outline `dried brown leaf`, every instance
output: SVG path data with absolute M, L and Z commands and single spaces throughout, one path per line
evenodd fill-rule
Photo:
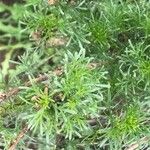
M 46 47 L 59 46 L 65 46 L 67 44 L 68 40 L 68 38 L 62 37 L 53 37 L 49 39 L 49 41 L 48 39 L 46 45 L 48 46 Z
M 57 3 L 59 1 L 55 0 L 48 0 L 48 4 L 51 5 L 53 5 Z

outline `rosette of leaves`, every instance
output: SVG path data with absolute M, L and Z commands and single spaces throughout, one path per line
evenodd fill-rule
M 109 87 L 105 82 L 105 77 L 107 72 L 102 69 L 97 70 L 96 68 L 92 70 L 88 67 L 90 62 L 93 59 L 85 57 L 85 51 L 82 50 L 78 53 L 73 54 L 69 52 L 65 55 L 65 58 L 63 62 L 63 72 L 61 76 L 57 76 L 53 74 L 51 78 L 46 83 L 49 90 L 45 93 L 42 87 L 42 85 L 38 86 L 33 84 L 32 87 L 26 89 L 25 94 L 23 91 L 21 98 L 25 103 L 29 106 L 27 111 L 21 113 L 27 113 L 23 118 L 27 121 L 30 128 L 32 130 L 37 134 L 40 134 L 43 138 L 44 136 L 52 138 L 57 136 L 58 134 L 62 134 L 65 138 L 70 140 L 76 137 L 81 138 L 83 133 L 91 128 L 89 124 L 88 125 L 88 120 L 98 117 L 100 112 L 105 108 L 102 105 L 103 97 L 103 93 L 105 89 Z

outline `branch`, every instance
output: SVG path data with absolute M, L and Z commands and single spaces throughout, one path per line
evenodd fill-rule
M 13 96 L 18 94 L 22 89 L 19 87 L 15 87 L 15 88 L 8 90 L 10 91 L 4 92 L 5 93 L 0 92 L 0 103 L 8 99 Z M 48 76 L 46 75 L 40 75 L 40 76 L 32 80 L 32 82 L 30 81 L 26 82 L 24 85 L 28 87 L 32 85 L 34 83 L 36 83 L 48 80 Z M 100 66 L 107 64 L 107 62 L 101 62 L 97 63 L 89 63 L 87 66 L 88 69 L 92 70 Z M 62 67 L 60 67 L 56 68 L 53 72 L 54 74 L 58 76 L 62 75 L 63 71 Z
M 25 136 L 26 132 L 29 130 L 28 126 L 25 126 L 21 131 L 13 142 L 11 142 L 11 144 L 9 146 L 8 150 L 15 150 L 17 145 L 21 139 Z
M 144 137 L 142 138 L 138 141 L 135 142 L 128 146 L 129 147 L 125 150 L 136 150 L 140 145 L 149 141 L 150 139 L 148 137 Z
M 0 103 L 8 99 L 13 96 L 19 94 L 17 93 L 21 91 L 21 88 L 20 87 L 16 87 L 14 88 L 9 90 L 9 91 L 2 93 L 0 93 Z M 44 81 L 48 79 L 48 76 L 46 75 L 41 75 L 37 78 L 33 79 L 33 81 L 32 82 L 28 81 L 29 82 L 25 83 L 25 86 L 29 87 L 30 85 L 31 87 L 32 83 L 36 83 Z

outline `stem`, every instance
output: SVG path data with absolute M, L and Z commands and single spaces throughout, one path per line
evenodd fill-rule
M 11 142 L 11 144 L 9 146 L 8 150 L 15 150 L 17 145 L 18 145 L 19 141 L 25 136 L 25 133 L 29 130 L 28 126 L 25 126 L 21 131 L 13 142 Z

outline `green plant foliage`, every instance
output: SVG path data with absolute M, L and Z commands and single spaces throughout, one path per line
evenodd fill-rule
M 98 23 L 100 22 L 94 22 L 96 23 L 91 23 L 90 27 L 89 31 L 90 29 L 91 35 L 91 42 L 94 43 L 98 43 L 103 49 L 103 45 L 104 46 L 108 44 L 108 32 L 106 26 L 101 23 L 103 22 Z
M 113 118 L 114 122 L 113 120 L 113 125 L 112 129 L 110 129 L 109 137 L 110 135 L 112 138 L 116 138 L 116 139 L 120 137 L 123 137 L 124 134 L 133 134 L 139 131 L 140 131 L 140 123 L 139 112 L 138 114 L 139 109 L 134 106 L 134 107 L 133 106 L 129 107 L 125 114 L 126 115 L 120 118 L 119 116 L 118 118 L 116 117 Z
M 26 98 L 20 98 L 25 102 L 30 104 L 33 109 L 35 106 L 35 111 L 23 118 L 29 120 L 29 124 L 35 131 L 40 129 L 40 133 L 44 136 L 47 133 L 49 137 L 53 133 L 63 133 L 71 140 L 73 135 L 77 135 L 77 136 L 81 137 L 84 130 L 88 130 L 89 126 L 87 123 L 86 118 L 90 118 L 97 117 L 97 113 L 101 110 L 101 102 L 103 99 L 102 93 L 104 88 L 110 87 L 106 84 L 102 84 L 101 82 L 104 77 L 105 72 L 98 72 L 102 75 L 96 79 L 96 73 L 87 68 L 90 60 L 89 58 L 85 58 L 85 54 L 81 51 L 79 54 L 77 53 L 74 55 L 69 52 L 69 54 L 65 56 L 64 63 L 64 76 L 59 79 L 54 76 L 54 83 L 49 83 L 50 89 L 49 94 L 45 95 L 39 87 L 34 86 L 30 88 L 24 93 Z M 31 102 L 31 98 L 35 95 L 40 98 L 35 99 L 35 101 Z M 56 97 L 56 94 L 60 95 L 60 97 Z M 38 112 L 36 109 L 37 106 Z M 51 90 L 51 86 L 53 87 Z
M 34 29 L 36 31 L 40 31 L 43 33 L 40 33 L 46 37 L 51 37 L 53 35 L 53 31 L 57 30 L 58 26 L 59 26 L 59 22 L 61 23 L 63 22 L 60 22 L 61 20 L 52 14 L 53 15 L 48 15 L 37 13 L 35 16 L 35 13 L 33 17 L 30 17 L 30 20 L 28 20 L 28 18 L 27 17 L 27 21 L 29 21 L 27 24 L 30 29 Z
M 150 74 L 150 70 L 149 72 L 150 68 L 150 62 L 148 59 L 146 62 L 146 60 L 140 63 L 140 70 L 143 77 L 147 79 L 148 83 L 149 82 Z
M 133 144 L 138 149 L 147 149 L 150 147 L 149 143 L 150 133 L 149 123 L 150 97 L 150 7 L 150 1 L 142 0 L 76 0 L 62 0 L 58 1 L 50 0 L 28 0 L 12 2 L 7 6 L 8 1 L 0 2 L 0 121 L 0 148 L 8 150 L 12 145 L 17 150 L 24 150 L 28 149 L 39 150 L 74 150 L 78 149 L 91 150 L 113 150 L 132 149 Z M 24 131 L 24 127 L 28 127 L 27 131 Z

